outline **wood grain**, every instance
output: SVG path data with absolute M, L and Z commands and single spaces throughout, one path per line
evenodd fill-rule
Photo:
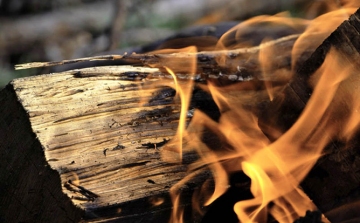
M 157 68 L 136 68 L 124 66 L 120 67 L 86 68 L 82 72 L 90 71 L 95 76 L 84 78 L 77 78 L 73 75 L 80 71 L 72 71 L 55 74 L 44 75 L 14 80 L 12 84 L 23 106 L 30 118 L 31 126 L 42 146 L 49 166 L 60 174 L 62 189 L 75 205 L 86 211 L 85 217 L 92 218 L 92 213 L 103 208 L 113 207 L 113 214 L 121 215 L 115 206 L 130 201 L 152 197 L 163 201 L 167 199 L 169 188 L 185 177 L 187 170 L 186 164 L 197 158 L 195 154 L 185 154 L 183 164 L 171 164 L 161 161 L 160 150 L 176 133 L 179 115 L 179 101 L 173 99 L 165 92 L 173 90 L 166 88 L 163 96 L 164 87 L 160 84 L 155 85 L 142 81 L 124 81 L 114 76 L 105 76 L 107 72 L 138 72 L 156 72 Z M 171 209 L 171 202 L 167 202 L 166 206 L 161 208 Z M 165 80 L 161 80 L 164 85 L 170 85 Z M 162 202 L 153 202 L 154 207 Z M 96 76 L 96 72 L 104 75 Z

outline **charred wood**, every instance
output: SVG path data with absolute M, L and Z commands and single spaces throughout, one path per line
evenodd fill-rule
M 359 185 L 360 183 L 360 170 L 359 133 L 358 129 L 349 141 L 345 141 L 339 136 L 335 136 L 324 150 L 323 155 L 317 162 L 311 171 L 301 184 L 304 190 L 317 206 L 331 222 L 340 222 L 359 218 L 358 214 L 355 210 L 360 197 Z M 357 73 L 351 75 L 358 75 L 359 57 L 360 48 L 359 21 L 360 12 L 359 10 L 346 21 L 345 21 L 323 42 L 306 62 L 298 69 L 294 78 L 285 89 L 273 102 L 270 102 L 260 117 L 259 123 L 265 133 L 275 141 L 276 137 L 272 137 L 271 128 L 275 128 L 283 132 L 287 131 L 296 121 L 306 106 L 313 92 L 314 88 L 309 79 L 314 78 L 314 73 L 321 67 L 332 48 L 341 54 L 341 58 L 355 66 Z M 336 120 L 340 123 L 349 115 L 350 109 L 347 104 L 352 96 L 357 99 L 358 89 L 350 87 L 345 90 L 349 93 L 338 92 L 334 101 L 330 106 L 338 111 L 331 114 L 331 120 Z M 342 127 L 339 125 L 339 132 Z
M 291 53 L 294 42 L 298 39 L 298 35 L 290 35 L 276 40 L 270 41 L 255 47 L 231 50 L 206 51 L 195 53 L 160 53 L 136 54 L 136 53 L 120 55 L 108 55 L 85 58 L 55 62 L 45 62 L 22 64 L 16 66 L 16 69 L 25 69 L 39 67 L 44 67 L 92 61 L 119 61 L 123 64 L 131 64 L 134 66 L 146 66 L 160 69 L 152 74 L 144 73 L 121 73 L 117 72 L 115 67 L 105 75 L 101 75 L 101 68 L 91 68 L 73 73 L 77 77 L 104 76 L 112 76 L 127 79 L 136 78 L 139 80 L 146 78 L 172 78 L 170 74 L 163 68 L 166 67 L 173 69 L 180 79 L 188 79 L 192 78 L 196 81 L 203 82 L 211 79 L 223 83 L 251 80 L 264 80 L 261 74 L 263 72 L 259 59 L 259 52 L 265 48 L 273 48 L 277 50 L 281 50 L 281 54 L 273 59 L 274 66 L 265 72 L 275 74 L 269 78 L 273 81 L 286 82 L 289 80 L 291 71 Z M 189 67 L 180 65 L 185 61 L 195 57 L 197 61 L 196 75 L 188 75 Z M 296 62 L 301 63 L 310 55 L 304 53 Z M 283 70 L 287 71 L 289 75 L 276 75 L 279 70 Z

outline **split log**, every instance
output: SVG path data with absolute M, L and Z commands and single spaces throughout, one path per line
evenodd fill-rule
M 185 154 L 183 164 L 169 164 L 161 161 L 159 150 L 175 135 L 179 115 L 179 103 L 175 103 L 171 100 L 174 95 L 173 90 L 162 86 L 147 89 L 143 83 L 97 78 L 98 77 L 80 78 L 74 77 L 74 70 L 53 75 L 45 75 L 15 80 L 2 92 L 2 139 L 10 136 L 11 140 L 2 140 L 1 152 L 4 158 L 2 172 L 3 182 L 7 182 L 5 190 L 10 193 L 1 198 L 2 216 L 6 222 L 30 220 L 35 222 L 45 221 L 42 213 L 47 202 L 51 203 L 60 202 L 56 215 L 61 223 L 64 219 L 76 221 L 81 216 L 89 221 L 93 218 L 120 219 L 124 222 L 132 222 L 136 219 L 152 218 L 168 220 L 172 205 L 168 195 L 169 188 L 186 176 L 186 164 L 197 158 L 196 154 Z M 156 72 L 157 68 L 116 67 L 118 72 Z M 43 197 L 45 203 L 31 203 L 31 196 L 39 198 Z M 191 181 L 182 188 L 190 188 L 198 184 Z M 105 67 L 97 72 L 103 73 L 115 68 Z M 196 180 L 210 177 L 206 172 Z M 48 218 L 55 216 L 49 211 L 44 215 Z M 50 187 L 49 194 L 38 194 Z M 28 165 L 35 165 L 34 170 L 26 169 Z M 68 200 L 63 197 L 61 190 L 68 195 Z M 198 97 L 196 101 L 206 100 L 206 97 Z M 32 131 L 26 118 L 30 118 Z M 18 211 L 25 215 L 13 215 Z M 18 173 L 19 166 L 25 169 Z M 13 111 L 8 108 L 13 103 Z M 23 118 L 17 122 L 18 116 Z M 65 209 L 63 204 L 69 204 Z M 18 129 L 24 129 L 25 133 Z M 27 171 L 32 171 L 30 175 Z
M 168 221 L 172 206 L 168 192 L 169 188 L 184 178 L 187 173 L 187 165 L 198 157 L 193 153 L 184 153 L 183 164 L 168 164 L 161 160 L 159 150 L 174 136 L 177 129 L 180 108 L 178 101 L 174 100 L 174 91 L 166 86 L 171 79 L 160 69 L 169 57 L 180 59 L 189 58 L 187 54 L 147 56 L 133 54 L 126 59 L 138 60 L 145 64 L 158 65 L 153 68 L 124 66 L 87 68 L 14 80 L 2 91 L 2 108 L 1 137 L 10 139 L 1 141 L 1 149 L 4 168 L 0 168 L 7 193 L 0 200 L 4 221 L 46 221 L 56 214 L 59 223 L 67 220 L 76 221 L 82 218 L 88 221 L 107 221 L 116 219 L 126 223 L 146 218 L 148 222 Z M 199 67 L 210 67 L 214 73 L 206 72 L 202 69 L 205 75 L 199 80 L 224 78 L 228 82 L 241 81 L 242 72 L 254 79 L 255 83 L 259 81 L 259 63 L 257 59 L 260 47 L 225 54 L 232 64 L 224 75 L 219 75 L 220 69 L 225 69 L 215 65 L 216 57 L 223 56 L 221 52 L 209 54 L 197 53 L 200 63 Z M 200 109 L 216 120 L 219 116 L 219 111 L 209 95 L 198 89 L 193 92 L 190 110 Z M 279 57 L 279 69 L 290 70 L 290 57 L 291 47 L 298 36 L 292 36 L 266 44 L 265 47 L 276 45 L 286 50 L 283 57 Z M 204 172 L 181 188 L 185 193 L 184 207 L 191 209 L 191 192 L 206 179 L 211 177 L 209 171 Z M 25 170 L 28 165 L 35 165 L 31 175 Z M 237 64 L 235 59 L 250 57 L 254 60 L 239 60 Z M 163 78 L 155 85 L 147 85 L 159 78 Z M 53 204 L 51 211 L 46 211 L 47 203 Z M 48 195 L 42 191 L 50 187 Z M 38 198 L 35 203 L 30 202 L 34 197 Z M 15 210 L 22 213 L 14 216 Z M 28 157 L 30 153 L 37 157 Z M 10 193 L 17 199 L 11 199 Z M 234 75 L 233 70 L 240 73 Z

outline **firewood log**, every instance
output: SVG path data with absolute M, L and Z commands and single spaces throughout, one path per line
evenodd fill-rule
M 178 124 L 180 105 L 174 98 L 174 90 L 168 87 L 172 81 L 162 67 L 169 66 L 168 58 L 181 60 L 195 55 L 182 54 L 140 55 L 121 56 L 121 59 L 134 60 L 141 65 L 147 65 L 153 67 L 133 66 L 90 68 L 81 69 L 14 80 L 1 92 L 1 139 L 1 171 L 0 175 L 5 193 L 1 195 L 0 202 L 2 221 L 54 221 L 53 216 L 60 222 L 68 221 L 102 221 L 119 220 L 126 222 L 145 219 L 149 222 L 167 221 L 172 206 L 168 193 L 169 188 L 185 177 L 187 165 L 198 157 L 193 153 L 184 153 L 182 164 L 169 164 L 160 159 L 159 151 L 175 134 Z M 356 53 L 348 39 L 343 37 L 341 30 L 332 34 L 300 70 L 295 78 L 284 91 L 282 96 L 277 94 L 274 101 L 269 103 L 261 121 L 265 121 L 270 113 L 279 112 L 274 127 L 284 130 L 290 128 L 306 104 L 312 86 L 308 86 L 307 79 L 321 64 L 330 45 L 334 44 L 346 54 Z M 259 75 L 258 61 L 248 63 L 239 58 L 259 54 L 259 48 L 226 52 L 230 62 L 224 66 L 214 64 L 216 53 L 199 53 L 195 54 L 199 62 L 197 69 L 204 75 L 196 81 L 216 80 L 223 84 L 219 79 L 226 78 L 226 84 L 238 81 L 244 81 L 244 69 L 254 84 L 263 81 Z M 306 191 L 323 212 L 336 208 L 338 204 L 322 204 L 323 195 L 317 198 L 316 193 L 321 194 L 317 182 L 318 178 L 313 177 L 318 167 L 326 163 L 327 156 L 323 157 L 302 185 Z M 211 99 L 206 93 L 200 90 L 193 93 L 190 109 L 201 109 L 212 113 L 214 120 L 219 115 Z M 192 190 L 197 187 L 207 178 L 211 177 L 208 171 L 204 172 L 184 185 L 182 189 L 188 196 L 183 205 L 187 208 L 191 207 L 189 199 Z M 358 39 L 355 30 L 357 17 L 353 17 L 344 25 L 352 40 Z M 290 53 L 284 53 L 283 57 L 278 58 L 280 62 L 276 69 L 284 69 L 290 72 Z M 344 193 L 334 195 L 343 205 L 358 179 L 355 173 L 355 179 Z M 289 44 L 288 40 L 295 41 L 294 36 L 279 40 L 267 44 Z M 260 96 L 254 103 L 255 107 L 265 101 Z M 181 69 L 178 77 L 188 78 Z M 330 180 L 338 190 L 336 178 Z M 153 85 L 151 81 L 159 81 L 161 77 L 161 84 Z M 213 72 L 206 73 L 207 68 L 211 68 Z M 289 78 L 279 80 L 287 83 Z M 334 173 L 326 169 L 330 176 Z M 191 120 L 191 111 L 187 118 Z M 274 82 L 278 81 L 274 75 Z
M 0 199 L 2 220 L 9 222 L 16 221 L 28 221 L 39 222 L 54 221 L 53 216 L 60 222 L 85 220 L 96 221 L 120 220 L 124 223 L 146 218 L 150 222 L 168 221 L 172 206 L 168 192 L 170 187 L 177 183 L 187 175 L 187 165 L 199 157 L 195 153 L 185 152 L 182 164 L 170 164 L 161 160 L 159 151 L 175 134 L 177 130 L 180 108 L 179 100 L 174 99 L 175 91 L 167 86 L 173 81 L 161 66 L 168 62 L 162 58 L 186 59 L 189 55 L 185 54 L 163 55 L 127 55 L 128 59 L 137 60 L 146 65 L 157 65 L 152 68 L 127 66 L 93 67 L 13 80 L 1 93 L 1 139 L 1 172 L 0 176 L 4 191 Z M 232 67 L 238 75 L 232 73 L 231 68 L 223 76 L 216 72 L 212 75 L 201 70 L 202 77 L 196 81 L 203 82 L 209 79 L 223 79 L 228 83 L 240 82 L 242 73 L 236 67 L 240 65 L 249 77 L 256 79 L 254 83 L 261 81 L 257 75 L 259 71 L 255 64 L 260 62 L 246 63 L 245 59 L 235 63 L 235 59 L 251 55 L 256 58 L 260 48 L 238 50 L 232 60 Z M 189 110 L 200 109 L 216 120 L 219 116 L 219 112 L 211 97 L 199 88 L 194 89 Z M 202 174 L 185 184 L 182 189 L 185 195 L 182 206 L 191 210 L 191 192 L 206 179 L 212 177 L 206 169 Z M 289 49 L 279 61 L 287 61 L 277 68 L 290 70 L 290 48 L 298 36 L 290 36 L 265 45 L 279 44 Z M 198 67 L 214 66 L 213 69 L 221 69 L 215 63 L 216 53 L 196 53 L 200 63 Z M 191 111 L 187 119 L 191 119 Z
M 1 215 L 4 221 L 9 222 L 28 220 L 34 222 L 57 221 L 78 221 L 81 217 L 87 219 L 121 219 L 125 222 L 132 222 L 136 219 L 161 217 L 168 220 L 171 204 L 168 194 L 169 188 L 186 176 L 186 164 L 197 158 L 195 154 L 184 154 L 183 164 L 168 164 L 161 160 L 159 150 L 175 135 L 179 114 L 179 104 L 172 100 L 175 94 L 173 90 L 162 86 L 146 88 L 142 82 L 102 79 L 96 77 L 80 78 L 74 77 L 74 70 L 53 75 L 44 75 L 15 80 L 2 90 L 1 149 L 1 180 L 4 184 L 1 202 Z M 118 72 L 156 72 L 157 68 L 116 67 Z M 191 180 L 183 189 L 190 188 L 198 184 Z M 101 73 L 115 69 L 103 67 Z M 198 180 L 209 177 L 206 171 Z M 208 100 L 203 97 L 197 97 L 196 101 Z

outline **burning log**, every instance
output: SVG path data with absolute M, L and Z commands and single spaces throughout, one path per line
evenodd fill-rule
M 310 170 L 320 154 L 314 154 L 305 149 L 312 148 L 322 151 L 311 143 L 319 139 L 324 146 L 329 138 L 335 147 L 352 141 L 343 136 L 336 140 L 337 122 L 324 122 L 315 114 L 316 123 L 307 122 L 298 114 L 307 109 L 306 104 L 314 104 L 309 98 L 308 93 L 318 94 L 314 87 L 323 79 L 317 71 L 324 71 L 322 64 L 333 64 L 338 71 L 337 61 L 326 62 L 325 55 L 331 55 L 330 59 L 338 59 L 339 52 L 356 64 L 357 51 L 341 42 L 343 36 L 340 30 L 331 35 L 304 65 L 296 64 L 301 68 L 291 83 L 287 84 L 291 77 L 291 50 L 297 35 L 265 43 L 256 48 L 219 52 L 201 52 L 165 53 L 100 57 L 90 59 L 114 59 L 129 60 L 143 66 L 100 67 L 80 69 L 53 74 L 15 80 L 3 90 L 1 101 L 4 106 L 0 112 L 13 121 L 1 121 L 1 129 L 12 137 L 0 143 L 4 167 L 1 174 L 4 190 L 15 197 L 10 206 L 2 205 L 9 200 L 8 196 L 2 197 L 1 205 L 4 221 L 47 221 L 55 212 L 60 222 L 67 219 L 78 221 L 81 217 L 88 221 L 103 221 L 118 220 L 131 222 L 146 218 L 148 222 L 167 221 L 172 208 L 172 203 L 179 204 L 179 198 L 172 196 L 184 190 L 187 199 L 180 203 L 186 208 L 193 208 L 190 201 L 191 191 L 195 190 L 207 200 L 207 204 L 221 200 L 221 195 L 234 189 L 233 185 L 238 185 L 248 192 L 240 201 L 235 201 L 236 217 L 244 219 L 258 219 L 246 209 L 260 206 L 260 220 L 265 220 L 267 213 L 261 208 L 271 202 L 277 207 L 272 214 L 282 217 L 282 207 L 287 207 L 289 201 L 298 199 L 309 201 L 298 209 L 313 207 L 311 203 L 297 186 L 307 173 L 303 171 L 297 176 L 291 175 L 300 169 Z M 326 162 L 325 155 L 301 185 L 323 212 L 338 206 L 332 204 L 327 207 L 313 193 L 319 193 L 317 173 L 317 168 Z M 353 39 L 358 38 L 355 31 L 357 18 L 356 14 L 344 25 Z M 302 141 L 293 143 L 296 150 L 287 152 L 286 148 L 294 137 L 299 137 Z M 204 196 L 199 188 L 204 181 L 203 189 L 212 189 L 215 183 L 214 194 Z M 177 208 L 172 211 L 172 220 L 183 218 Z M 228 180 L 226 174 L 236 175 L 240 169 L 243 173 L 234 180 Z M 24 183 L 19 186 L 17 179 L 26 179 L 33 178 L 32 184 Z M 302 211 L 294 213 L 283 215 L 294 220 Z M 279 46 L 285 49 L 280 57 L 274 57 Z M 263 185 L 269 186 L 270 190 L 259 196 Z M 323 138 L 320 131 L 324 127 L 331 127 Z M 165 162 L 176 160 L 181 152 L 182 159 L 181 163 Z M 34 167 L 31 172 L 17 171 L 28 167 Z M 185 129 L 184 123 L 189 126 L 183 135 L 177 133 Z M 210 170 L 214 173 L 214 182 L 207 180 L 211 177 Z M 300 130 L 291 130 L 298 124 L 300 119 Z M 39 63 L 40 67 L 57 63 Z M 346 193 L 354 189 L 354 180 Z M 178 149 L 184 146 L 181 151 L 175 154 L 173 148 Z M 296 159 L 303 156 L 310 159 L 304 161 Z M 21 215 L 11 215 L 16 210 L 20 210 Z M 17 157 L 16 153 L 20 150 L 26 152 Z M 346 109 L 335 114 L 348 114 Z M 260 117 L 260 130 L 255 115 Z M 283 184 L 285 192 L 276 187 Z M 28 203 L 31 199 L 36 200 L 35 205 Z M 40 216 L 39 210 L 49 210 Z M 350 125 L 348 132 L 358 126 Z M 19 138 L 29 143 L 18 143 Z M 252 81 L 245 81 L 245 77 L 251 77 Z M 330 49 L 330 45 L 336 46 L 335 51 Z M 264 161 L 263 157 L 276 159 Z M 272 57 L 271 64 L 265 59 Z M 24 132 L 19 131 L 24 124 Z M 283 161 L 290 166 L 282 166 Z M 21 65 L 26 68 L 34 65 Z M 335 117 L 331 112 L 330 120 Z M 336 106 L 340 100 L 334 100 Z M 285 161 L 279 158 L 291 158 Z M 290 139 L 283 139 L 290 134 Z M 300 58 L 307 54 L 299 54 Z M 267 75 L 268 71 L 275 75 Z M 346 88 L 340 87 L 346 93 Z M 354 73 L 353 66 L 350 73 Z
M 277 98 L 266 107 L 266 111 L 260 117 L 260 124 L 268 135 L 276 141 L 276 137 L 272 137 L 271 129 L 277 129 L 283 132 L 289 130 L 299 117 L 304 112 L 320 83 L 319 79 L 323 76 L 328 79 L 336 79 L 340 84 L 330 105 L 326 110 L 324 117 L 327 129 L 333 128 L 334 133 L 327 133 L 330 141 L 317 162 L 308 175 L 301 184 L 302 188 L 331 222 L 343 222 L 349 220 L 356 221 L 360 217 L 357 211 L 360 197 L 359 186 L 360 182 L 359 135 L 357 110 L 358 88 L 354 85 L 358 84 L 360 42 L 360 9 L 348 19 L 350 20 L 345 21 L 322 43 L 308 60 L 298 70 L 294 78 L 286 88 L 281 96 Z M 339 63 L 340 66 L 331 66 L 332 63 Z
M 2 182 L 7 182 L 4 187 L 7 194 L 14 194 L 9 205 L 4 205 L 11 199 L 6 194 L 1 200 L 4 221 L 20 221 L 26 218 L 36 222 L 51 218 L 55 213 L 59 221 L 86 219 L 120 219 L 124 222 L 132 222 L 136 219 L 151 218 L 156 222 L 160 219 L 168 220 L 172 206 L 168 192 L 169 188 L 185 177 L 187 173 L 187 165 L 199 157 L 194 153 L 185 151 L 182 164 L 169 164 L 161 160 L 160 151 L 176 133 L 180 112 L 179 101 L 175 98 L 175 91 L 168 87 L 172 82 L 171 76 L 161 67 L 165 65 L 170 66 L 164 58 L 185 60 L 191 58 L 190 54 L 181 54 L 145 55 L 134 54 L 125 55 L 126 59 L 156 66 L 152 68 L 125 66 L 87 68 L 15 80 L 2 91 L 2 111 L 4 119 L 1 127 L 4 137 L 10 139 L 1 141 L 2 163 Z M 260 78 L 257 57 L 260 47 L 228 52 L 233 64 L 228 70 L 217 65 L 216 58 L 224 55 L 219 52 L 199 53 L 195 54 L 199 61 L 198 68 L 202 71 L 199 82 L 209 79 L 234 83 L 241 81 L 241 76 L 255 79 Z M 199 87 L 193 92 L 187 119 L 191 118 L 191 111 L 198 109 L 202 110 L 215 120 L 219 117 L 219 112 L 211 97 Z M 291 47 L 298 36 L 290 36 L 275 41 L 266 43 L 265 47 L 277 46 L 288 49 L 279 60 L 281 65 L 279 69 L 290 69 L 290 57 Z M 184 185 L 182 191 L 188 192 L 183 205 L 191 210 L 191 192 L 211 175 L 206 171 Z M 27 179 L 34 183 L 19 185 L 16 179 Z M 31 174 L 26 171 L 16 171 L 32 166 Z M 251 62 L 239 58 L 251 57 L 255 59 Z M 24 216 L 12 215 L 16 211 L 21 212 Z M 161 84 L 153 84 L 161 77 Z M 214 70 L 211 74 L 204 70 Z M 220 68 L 224 74 L 219 76 Z M 29 202 L 33 198 L 36 203 Z M 231 75 L 238 75 L 234 79 Z

